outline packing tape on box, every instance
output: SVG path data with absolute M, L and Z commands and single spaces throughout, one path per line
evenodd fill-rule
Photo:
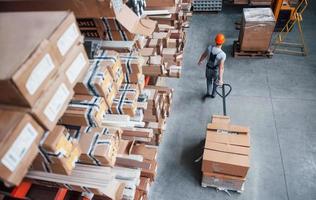
M 122 63 L 125 67 L 126 68 L 126 72 L 129 74 L 132 74 L 133 73 L 131 65 L 131 61 L 136 60 L 140 59 L 138 58 L 140 57 L 132 56 L 133 52 L 129 52 L 131 53 L 127 56 L 120 56 L 120 59 Z
M 112 55 L 108 55 L 106 50 L 101 50 L 100 52 L 99 50 L 92 60 L 96 61 L 100 61 L 104 60 L 114 62 L 112 63 L 116 63 L 118 59 L 118 56 Z
M 89 101 L 71 101 L 68 106 L 70 107 L 77 108 L 82 108 L 86 109 L 85 115 L 84 116 L 86 121 L 88 125 L 89 126 L 93 127 L 97 127 L 98 124 L 94 116 L 94 114 L 100 111 L 100 105 L 102 98 L 100 97 L 95 97 L 95 96 Z
M 136 94 L 137 90 L 137 89 L 132 87 L 132 84 L 124 84 L 120 87 L 119 92 L 135 92 Z
M 55 152 L 51 152 L 44 149 L 42 146 L 47 138 L 49 134 L 48 130 L 47 133 L 46 131 L 41 139 L 39 146 L 39 152 L 42 157 L 44 162 L 42 162 L 43 169 L 47 172 L 51 173 L 52 171 L 51 167 L 49 166 L 53 163 L 55 163 L 49 158 L 54 157 L 58 158 L 65 157 L 67 153 L 66 152 L 63 148 L 59 149 Z M 68 132 L 65 136 L 67 141 L 70 142 L 74 141 L 73 140 L 73 139 Z
M 93 61 L 92 65 L 92 70 L 89 70 L 83 81 L 83 83 L 88 89 L 90 95 L 95 96 L 101 96 L 94 83 L 97 78 L 100 78 L 101 80 L 105 80 L 105 75 L 106 75 L 104 71 L 100 71 L 100 63 L 101 61 L 97 60 L 99 61 Z
M 123 91 L 125 92 L 120 93 L 120 97 L 118 99 L 114 99 L 113 102 L 114 103 L 116 103 L 116 107 L 115 107 L 117 115 L 118 114 L 125 114 L 123 108 L 124 105 L 130 105 L 134 103 L 132 100 L 128 100 L 126 99 L 126 95 L 127 91 Z M 108 113 L 113 114 L 110 108 Z

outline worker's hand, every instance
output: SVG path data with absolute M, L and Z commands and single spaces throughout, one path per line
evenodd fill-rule
M 198 61 L 198 65 L 201 65 L 202 63 L 202 61 Z
M 218 80 L 217 85 L 222 86 L 223 84 L 223 80 Z

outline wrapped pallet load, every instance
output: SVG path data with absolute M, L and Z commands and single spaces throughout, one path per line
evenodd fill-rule
M 275 25 L 275 19 L 271 8 L 244 8 L 243 10 L 242 25 L 240 31 L 239 39 L 240 45 L 240 51 L 268 51 L 272 35 Z

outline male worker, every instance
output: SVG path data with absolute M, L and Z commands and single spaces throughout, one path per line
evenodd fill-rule
M 225 41 L 225 36 L 220 33 L 216 35 L 215 40 L 216 45 L 210 45 L 201 56 L 198 63 L 200 66 L 203 61 L 203 60 L 209 56 L 208 61 L 206 65 L 206 70 L 207 88 L 207 92 L 205 96 L 205 97 L 209 97 L 214 98 L 216 94 L 216 89 L 217 85 L 222 85 L 223 83 L 224 64 L 226 57 L 226 56 L 225 52 L 221 49 L 223 44 Z

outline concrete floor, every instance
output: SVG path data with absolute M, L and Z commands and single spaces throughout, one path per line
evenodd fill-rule
M 316 199 L 316 54 L 315 27 L 316 7 L 315 0 L 304 15 L 304 31 L 309 50 L 309 57 L 302 57 L 283 55 L 276 55 L 271 59 L 235 59 L 230 56 L 233 41 L 238 37 L 238 31 L 234 30 L 234 22 L 241 17 L 241 9 L 224 8 L 222 13 L 214 14 L 194 14 L 188 34 L 184 60 L 183 75 L 180 80 L 170 79 L 166 83 L 175 89 L 174 101 L 171 115 L 163 141 L 159 149 L 158 162 L 158 176 L 151 189 L 150 200 L 199 200 L 236 199 L 259 200 L 309 200 Z M 223 192 L 218 192 L 214 189 L 200 187 L 201 174 L 200 170 L 201 166 L 192 162 L 201 155 L 200 142 L 204 139 L 206 126 L 212 114 L 222 114 L 222 103 L 219 97 L 202 102 L 202 97 L 205 91 L 204 65 L 200 67 L 196 65 L 199 56 L 210 40 L 217 32 L 222 32 L 228 37 L 224 49 L 227 53 L 224 81 L 231 84 L 233 88 L 232 94 L 227 98 L 227 111 L 234 124 L 250 126 L 251 130 L 251 167 L 246 181 L 245 190 L 243 194 L 231 193 L 231 197 Z

